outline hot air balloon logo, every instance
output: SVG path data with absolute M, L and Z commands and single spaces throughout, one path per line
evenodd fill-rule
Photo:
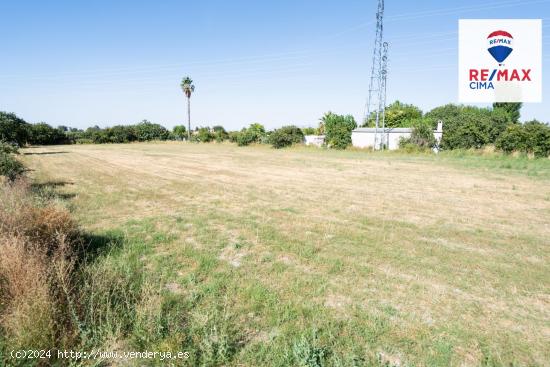
M 503 63 L 512 52 L 513 50 L 513 36 L 509 33 L 503 30 L 499 30 L 491 33 L 487 38 L 488 42 L 488 51 L 499 64 Z

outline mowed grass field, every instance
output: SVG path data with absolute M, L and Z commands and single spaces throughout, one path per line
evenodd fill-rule
M 162 329 L 155 334 L 136 336 L 110 330 L 104 349 L 185 350 L 188 344 L 209 346 L 200 353 L 211 353 L 212 365 L 338 365 L 343 366 L 378 365 L 407 366 L 550 365 L 550 161 L 463 154 L 417 155 L 355 151 L 338 152 L 300 147 L 277 151 L 264 146 L 241 148 L 228 144 L 151 143 L 147 144 L 61 146 L 25 149 L 23 158 L 36 181 L 53 186 L 85 229 L 99 236 L 116 239 L 97 261 L 97 267 L 125 269 L 142 275 L 147 293 L 136 306 L 136 319 L 148 314 L 149 329 Z

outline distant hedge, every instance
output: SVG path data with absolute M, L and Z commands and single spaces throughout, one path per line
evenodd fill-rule
M 516 124 L 508 126 L 506 130 L 499 137 L 496 142 L 496 147 L 506 153 L 518 152 L 528 154 L 532 154 L 536 157 L 544 158 L 550 156 L 550 126 L 535 120 L 533 120 L 522 125 Z
M 285 126 L 281 128 L 274 130 L 269 136 L 268 141 L 273 147 L 278 149 L 290 146 L 294 144 L 300 143 L 304 140 L 304 135 L 301 129 L 295 126 Z
M 522 124 L 516 121 L 520 115 L 521 103 L 495 103 L 492 109 L 450 104 L 435 108 L 422 116 L 419 108 L 412 105 L 396 102 L 386 108 L 387 126 L 400 127 L 414 127 L 414 135 L 400 145 L 403 147 L 424 149 L 434 145 L 429 133 L 436 126 L 438 121 L 443 121 L 443 136 L 439 147 L 444 150 L 461 149 L 478 149 L 493 143 L 497 149 L 506 153 L 517 152 L 531 154 L 536 157 L 547 157 L 550 153 L 550 126 L 535 120 Z M 141 142 L 157 140 L 187 140 L 187 131 L 184 125 L 175 126 L 173 131 L 169 131 L 161 125 L 144 120 L 135 125 L 119 125 L 103 128 L 96 126 L 83 130 L 61 126 L 55 128 L 45 123 L 30 124 L 12 113 L 0 112 L 0 141 L 17 145 L 90 144 Z M 270 144 L 276 148 L 286 147 L 303 141 L 304 135 L 317 134 L 325 134 L 325 146 L 335 149 L 345 149 L 351 145 L 352 130 L 358 127 L 352 115 L 340 115 L 329 112 L 322 117 L 318 128 L 307 128 L 301 129 L 295 126 L 286 126 L 269 132 L 260 123 L 253 123 L 239 131 L 227 132 L 220 124 L 213 127 L 198 127 L 191 131 L 191 141 L 201 143 L 231 141 L 242 147 L 252 144 Z M 371 118 L 367 123 L 372 123 Z
M 468 149 L 473 148 L 478 149 L 488 144 L 494 144 L 502 132 L 513 122 L 509 114 L 505 111 L 501 109 L 492 110 L 487 108 L 482 108 L 449 104 L 444 106 L 438 107 L 432 110 L 425 115 L 426 119 L 430 120 L 434 129 L 439 120 L 443 121 L 443 135 L 441 143 L 441 149 Z

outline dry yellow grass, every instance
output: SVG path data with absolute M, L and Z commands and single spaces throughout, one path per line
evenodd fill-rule
M 246 278 L 262 283 L 283 299 L 323 306 L 338 319 L 350 319 L 357 312 L 386 315 L 391 329 L 378 342 L 399 350 L 399 341 L 407 338 L 419 341 L 418 355 L 413 355 L 416 346 L 396 355 L 405 362 L 428 363 L 421 354 L 430 348 L 424 346 L 444 339 L 453 345 L 452 360 L 456 364 L 477 365 L 488 351 L 501 362 L 514 361 L 544 365 L 550 360 L 550 181 L 494 170 L 470 169 L 435 158 L 414 158 L 397 155 L 374 155 L 362 152 L 345 153 L 306 149 L 274 150 L 264 147 L 243 148 L 222 144 L 151 143 L 147 144 L 66 146 L 29 149 L 27 153 L 59 153 L 26 155 L 25 162 L 34 169 L 37 180 L 53 179 L 66 182 L 60 191 L 77 194 L 72 200 L 77 218 L 89 231 L 122 226 L 130 220 L 152 218 L 157 227 L 176 238 L 173 242 L 158 244 L 157 256 L 181 259 L 181 273 L 193 271 L 193 260 L 181 256 L 182 248 L 208 249 Z M 184 227 L 175 225 L 171 219 L 189 215 L 196 220 Z M 224 237 L 226 245 L 206 240 L 205 231 Z M 235 247 L 240 241 L 249 244 L 246 248 Z M 302 284 L 313 284 L 312 288 L 299 289 Z

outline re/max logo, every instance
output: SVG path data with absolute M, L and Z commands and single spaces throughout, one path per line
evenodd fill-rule
M 505 45 L 511 45 L 511 40 L 507 39 L 493 39 L 495 40 L 490 40 L 489 43 L 491 46 L 496 45 L 504 44 Z
M 515 69 L 511 70 L 506 69 L 502 70 L 493 69 L 495 70 L 483 69 L 470 69 L 469 74 L 469 81 L 494 81 L 492 80 L 500 81 L 531 81 L 530 73 L 532 69 L 523 69 L 519 70 Z

